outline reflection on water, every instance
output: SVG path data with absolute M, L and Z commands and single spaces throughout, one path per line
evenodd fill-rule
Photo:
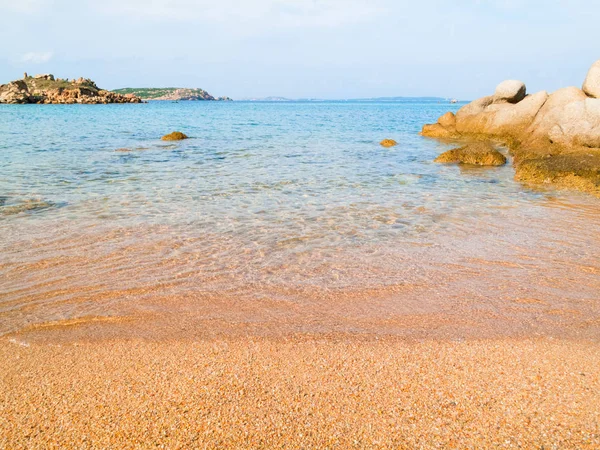
M 155 103 L 147 105 L 74 106 L 3 106 L 0 127 L 0 287 L 0 334 L 33 324 L 82 317 L 192 310 L 201 318 L 288 323 L 295 330 L 375 330 L 405 314 L 485 313 L 488 321 L 512 321 L 521 328 L 550 320 L 581 324 L 598 316 L 600 221 L 598 200 L 583 196 L 530 190 L 514 182 L 511 166 L 489 169 L 437 165 L 430 161 L 448 146 L 418 136 L 419 126 L 439 116 L 449 105 L 402 103 L 253 104 L 249 103 Z M 167 146 L 156 138 L 176 128 L 193 138 Z M 387 136 L 401 144 L 388 150 L 376 144 Z

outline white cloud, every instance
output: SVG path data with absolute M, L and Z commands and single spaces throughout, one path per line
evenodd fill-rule
M 45 0 L 20 0 L 16 1 L 12 0 L 0 0 L 0 12 L 7 11 L 19 13 L 25 13 L 29 14 L 33 13 L 37 13 L 43 10 L 51 5 L 53 1 Z
M 228 23 L 245 28 L 258 25 L 275 28 L 290 27 L 308 27 L 312 26 L 331 27 L 368 20 L 380 15 L 384 12 L 381 6 L 383 0 L 221 0 L 217 2 L 213 0 L 106 0 L 97 3 L 95 7 L 103 13 L 123 15 L 134 18 L 150 18 L 156 20 L 185 21 L 195 21 Z
M 51 60 L 53 56 L 53 52 L 28 52 L 23 55 L 19 60 L 23 63 L 27 63 L 40 64 L 45 63 Z

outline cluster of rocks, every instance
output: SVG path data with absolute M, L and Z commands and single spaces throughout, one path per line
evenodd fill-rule
M 600 195 L 600 60 L 590 68 L 582 88 L 566 87 L 550 94 L 544 91 L 527 96 L 525 83 L 514 80 L 503 81 L 496 89 L 494 95 L 480 98 L 461 108 L 455 115 L 449 112 L 440 117 L 436 123 L 425 125 L 421 134 L 430 137 L 457 140 L 489 139 L 507 145 L 513 155 L 517 180 L 538 183 L 552 183 L 557 185 L 591 192 Z
M 101 89 L 91 79 L 81 78 L 74 80 L 57 79 L 51 74 L 38 75 L 31 77 L 26 74 L 23 79 L 14 81 L 4 85 L 0 85 L 0 103 L 19 104 L 35 103 L 40 104 L 97 104 L 120 103 L 143 103 L 142 99 L 132 94 L 124 95 Z

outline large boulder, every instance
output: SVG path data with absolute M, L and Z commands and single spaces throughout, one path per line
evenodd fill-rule
M 452 163 L 485 166 L 500 166 L 506 164 L 506 159 L 504 155 L 494 148 L 494 146 L 486 142 L 478 142 L 467 145 L 463 147 L 450 150 L 439 155 L 434 161 L 440 163 Z
M 526 97 L 523 101 L 516 104 L 506 102 L 502 103 L 495 103 L 496 96 L 484 97 L 464 106 L 456 113 L 456 131 L 463 134 L 478 134 L 494 136 L 508 136 L 515 137 L 524 131 L 532 123 L 538 112 L 548 98 L 548 94 L 544 91 Z
M 592 66 L 588 72 L 587 76 L 584 82 L 582 89 L 585 94 L 591 97 L 596 98 L 600 98 L 600 60 L 597 60 Z
M 506 80 L 499 84 L 496 88 L 494 96 L 494 101 L 499 103 L 504 102 L 513 103 L 517 103 L 524 99 L 526 95 L 526 87 L 524 83 L 520 81 L 516 80 Z
M 541 146 L 551 144 L 558 144 L 564 146 L 600 147 L 600 99 L 588 98 L 583 91 L 574 87 L 567 87 L 559 90 L 550 95 L 547 101 L 541 109 L 522 140 L 529 146 Z
M 492 135 L 503 136 L 511 136 L 516 138 L 522 134 L 531 124 L 540 110 L 546 102 L 548 98 L 547 92 L 543 91 L 528 96 L 517 104 L 503 103 L 505 104 L 491 104 L 486 110 L 489 117 L 485 127 L 483 133 Z

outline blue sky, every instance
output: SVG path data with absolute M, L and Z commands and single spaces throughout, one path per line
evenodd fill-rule
M 53 73 L 64 78 L 91 77 L 104 88 L 167 86 L 201 87 L 216 95 L 228 95 L 234 98 L 270 96 L 336 98 L 391 96 L 437 96 L 470 99 L 489 94 L 500 81 L 511 78 L 524 80 L 530 92 L 545 89 L 551 91 L 567 85 L 580 86 L 590 65 L 600 57 L 600 2 L 588 0 L 478 0 L 419 0 L 212 0 L 0 0 L 0 41 L 0 83 L 19 78 L 24 73 Z

